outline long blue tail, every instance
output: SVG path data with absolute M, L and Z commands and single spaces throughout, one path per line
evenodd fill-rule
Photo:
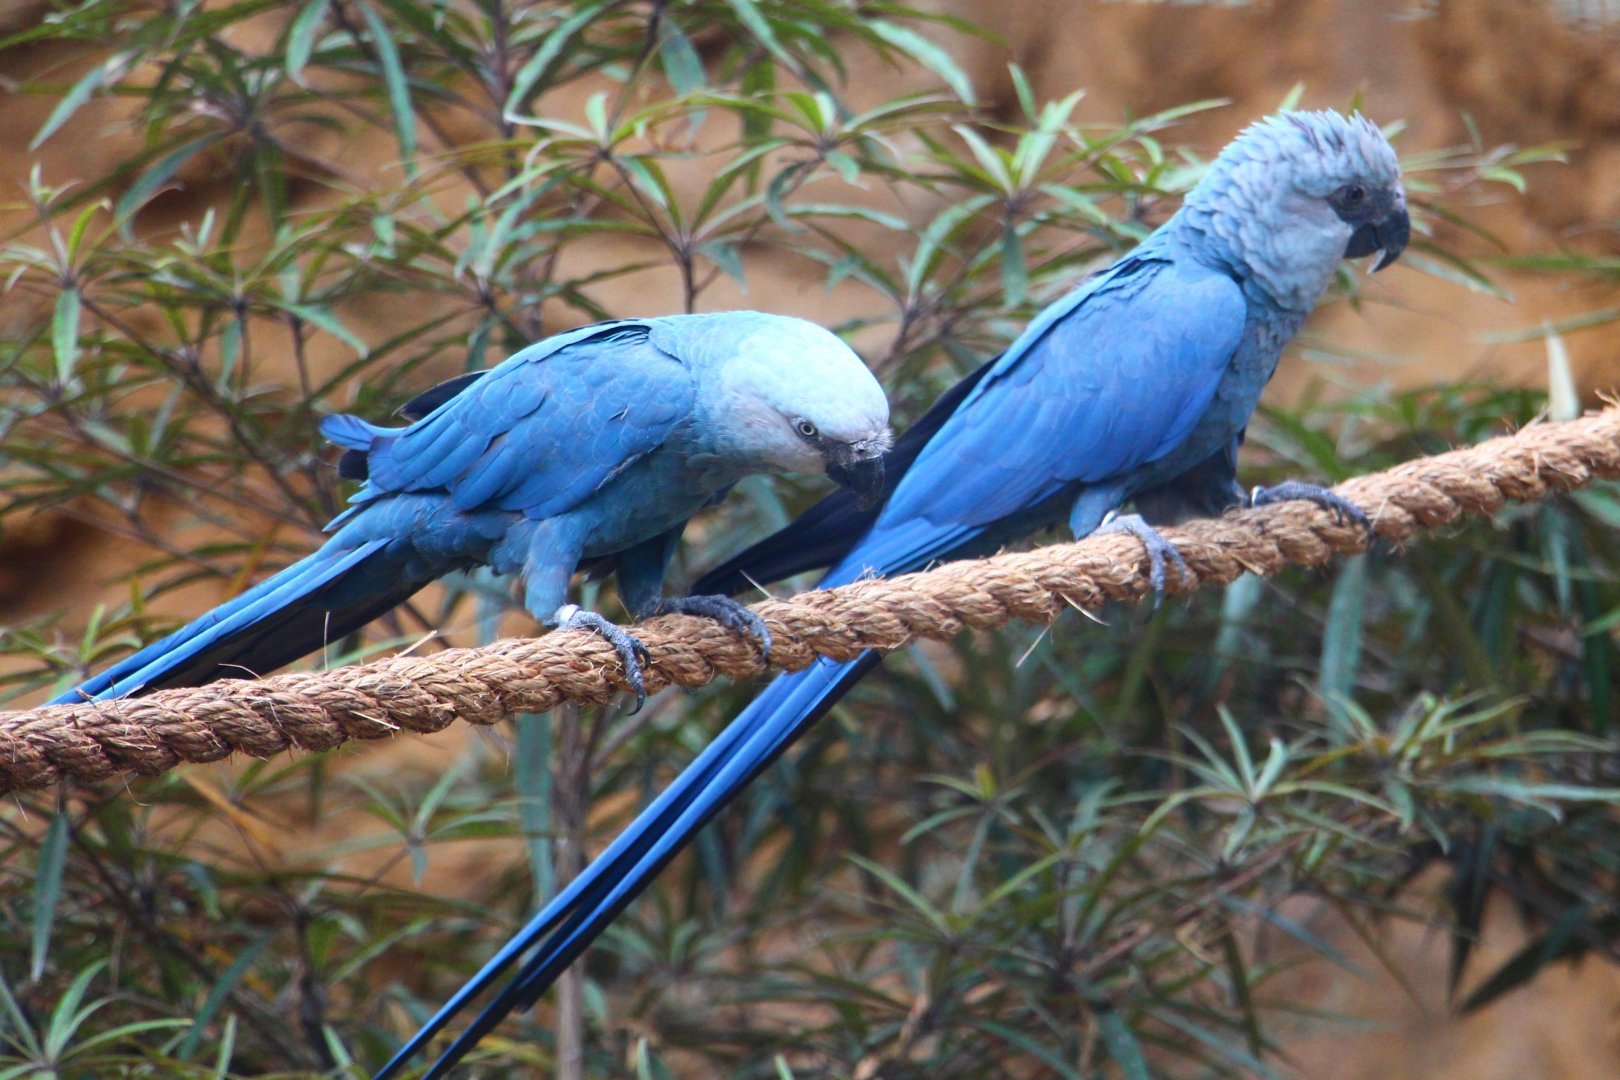
M 394 541 L 374 540 L 352 547 L 337 548 L 332 543 L 55 699 L 51 704 L 67 704 L 144 693 L 168 687 L 196 685 L 223 677 L 249 677 L 274 670 L 349 634 L 404 600 L 427 582 L 405 571 L 410 557 Z
M 426 1078 L 445 1076 L 458 1060 L 513 1010 L 531 1005 L 711 818 L 810 727 L 880 660 L 876 653 L 867 653 L 845 664 L 822 659 L 803 672 L 780 676 L 712 741 L 699 756 L 581 874 L 556 896 L 377 1073 L 377 1080 L 385 1080 L 429 1042 L 474 997 L 486 989 L 524 953 L 535 950 L 512 979 L 436 1061 Z

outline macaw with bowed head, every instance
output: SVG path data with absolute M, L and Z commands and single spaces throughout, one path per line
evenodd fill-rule
M 1397 259 L 1411 231 L 1396 156 L 1379 129 L 1365 118 L 1326 112 L 1290 112 L 1255 123 L 1223 150 L 1175 214 L 1132 251 L 1044 310 L 1004 353 L 961 381 L 900 439 L 886 461 L 889 479 L 879 504 L 867 510 L 837 494 L 700 582 L 697 588 L 731 590 L 826 566 L 822 586 L 917 570 L 933 562 L 983 554 L 1039 529 L 1066 522 L 1076 538 L 1106 527 L 1131 532 L 1146 544 L 1156 586 L 1181 558 L 1151 527 L 1152 521 L 1292 498 L 1311 498 L 1365 524 L 1361 511 L 1315 486 L 1293 483 L 1244 495 L 1236 481 L 1236 447 L 1278 360 L 1345 258 L 1377 255 L 1376 270 Z M 848 663 L 826 660 L 773 681 L 627 829 L 488 963 L 378 1075 L 390 1074 L 520 957 L 521 967 L 426 1075 L 441 1076 L 509 1011 L 532 1003 L 702 826 L 879 661 L 870 652 Z M 1131 502 L 1143 516 L 1107 517 Z
M 523 350 L 491 370 L 468 374 L 428 391 L 401 410 L 413 422 L 403 428 L 384 428 L 350 416 L 328 416 L 321 425 L 327 437 L 345 449 L 339 473 L 364 481 L 321 549 L 54 700 L 66 704 L 268 672 L 353 632 L 450 571 L 482 566 L 523 576 L 525 605 L 536 618 L 562 628 L 590 627 L 614 642 L 638 699 L 643 697 L 640 642 L 604 617 L 563 603 L 575 569 L 615 570 L 622 602 L 637 617 L 676 611 L 713 617 L 770 645 L 764 623 L 727 596 L 664 599 L 662 581 L 686 520 L 752 472 L 823 471 L 864 499 L 881 491 L 883 455 L 890 445 L 887 398 L 857 355 L 829 331 L 803 320 L 751 311 L 612 321 L 565 332 Z

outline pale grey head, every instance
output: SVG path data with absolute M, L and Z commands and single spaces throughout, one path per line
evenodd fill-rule
M 1182 212 L 1189 225 L 1205 233 L 1216 256 L 1253 281 L 1274 304 L 1287 309 L 1308 312 L 1330 280 L 1340 259 L 1379 255 L 1372 269 L 1381 269 L 1397 259 L 1410 237 L 1410 223 L 1396 155 L 1379 129 L 1363 116 L 1323 112 L 1284 112 L 1251 125 L 1226 147 L 1188 197 Z
M 888 402 L 879 383 L 849 346 L 825 328 L 798 318 L 754 312 L 731 312 L 712 324 L 700 315 L 682 323 L 685 349 L 705 357 L 697 369 L 700 407 L 708 416 L 707 429 L 718 433 L 723 445 L 713 448 L 753 470 L 823 472 L 866 502 L 878 498 L 884 486 L 883 458 L 891 443 Z

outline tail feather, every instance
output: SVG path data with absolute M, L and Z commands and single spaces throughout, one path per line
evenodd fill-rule
M 406 599 L 426 582 L 402 574 L 403 560 L 384 539 L 341 550 L 323 548 L 55 699 L 53 705 L 126 696 L 170 687 L 197 685 L 223 677 L 250 677 L 272 671 L 354 631 Z
M 517 974 L 458 1036 L 425 1077 L 444 1076 L 461 1057 L 513 1010 L 531 1005 L 716 813 L 807 730 L 881 659 L 874 652 L 845 663 L 822 660 L 806 671 L 779 677 L 705 749 L 647 809 L 642 812 L 586 870 L 554 898 L 377 1073 L 377 1080 L 392 1076 L 474 998 L 501 976 L 519 957 L 539 945 Z
M 576 878 L 555 897 L 476 974 L 377 1072 L 375 1080 L 392 1077 L 472 1001 L 528 953 L 519 970 L 447 1048 L 423 1079 L 445 1076 L 478 1041 L 514 1010 L 531 1005 L 712 818 L 881 661 L 877 653 L 868 652 L 847 663 L 821 659 L 804 671 L 778 677 Z M 959 527 L 943 530 L 917 518 L 880 535 L 868 534 L 855 550 L 844 552 L 819 585 L 828 588 L 858 579 L 874 564 L 898 573 L 923 564 L 942 551 L 973 540 L 981 530 Z

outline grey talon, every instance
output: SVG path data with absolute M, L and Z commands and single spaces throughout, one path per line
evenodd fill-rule
M 1269 487 L 1257 485 L 1249 495 L 1248 505 L 1254 507 L 1295 500 L 1308 501 L 1334 512 L 1341 524 L 1347 520 L 1356 523 L 1368 534 L 1369 541 L 1375 535 L 1372 521 L 1360 507 L 1334 492 L 1322 486 L 1298 481 L 1286 481 Z
M 570 604 L 558 609 L 553 618 L 556 629 L 563 630 L 585 629 L 595 632 L 607 640 L 615 649 L 623 666 L 627 683 L 636 700 L 631 716 L 640 711 L 647 698 L 643 668 L 650 662 L 650 655 L 642 642 L 637 637 L 598 613 L 587 611 Z
M 733 598 L 723 595 L 698 595 L 680 598 L 659 598 L 643 614 L 647 616 L 666 614 L 684 614 L 712 619 L 736 634 L 753 637 L 758 643 L 764 658 L 768 663 L 772 646 L 772 636 L 766 623 L 760 616 Z
M 1179 550 L 1162 536 L 1138 514 L 1111 516 L 1097 529 L 1096 533 L 1123 533 L 1135 537 L 1143 544 L 1149 561 L 1150 581 L 1154 594 L 1154 611 L 1162 602 L 1167 581 L 1166 568 L 1167 561 L 1175 565 L 1181 582 L 1190 583 L 1193 579 L 1193 574 Z

